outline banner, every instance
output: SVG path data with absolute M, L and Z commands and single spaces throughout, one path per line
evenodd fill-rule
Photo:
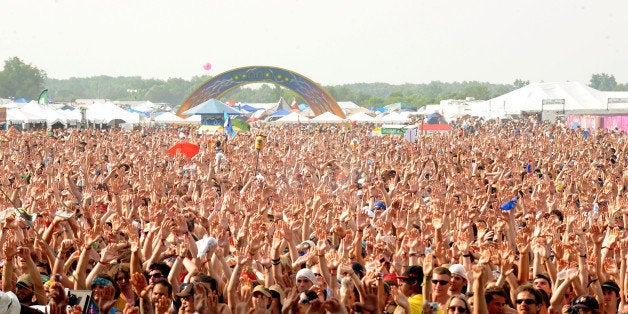
M 40 94 L 38 100 L 38 104 L 45 106 L 49 104 L 49 100 L 48 89 L 44 89 Z

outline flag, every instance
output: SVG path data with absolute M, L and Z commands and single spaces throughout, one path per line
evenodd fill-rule
M 235 132 L 232 125 L 231 119 L 227 113 L 225 111 L 224 116 L 224 121 L 225 119 L 224 125 L 224 129 L 225 133 L 228 137 L 232 137 L 235 136 Z
M 508 201 L 504 203 L 500 206 L 500 209 L 504 211 L 508 211 L 512 209 L 516 206 L 518 200 L 518 196 L 515 196 L 515 197 Z
M 250 130 L 250 124 L 240 119 L 230 119 L 232 124 L 233 129 L 239 132 L 249 132 Z
M 38 104 L 45 106 L 49 104 L 49 100 L 48 89 L 44 89 L 40 94 L 38 100 Z
M 531 165 L 532 160 L 530 159 L 529 159 L 527 164 L 526 167 L 526 171 L 527 173 L 531 173 L 532 172 Z
M 299 109 L 298 102 L 297 104 L 296 98 L 293 98 L 293 103 L 292 101 L 291 108 L 294 109 Z

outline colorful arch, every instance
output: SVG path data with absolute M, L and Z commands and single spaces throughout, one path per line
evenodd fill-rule
M 253 66 L 234 69 L 222 73 L 207 81 L 190 95 L 181 105 L 176 115 L 183 116 L 183 112 L 204 102 L 212 98 L 218 99 L 231 90 L 242 85 L 261 82 L 281 85 L 299 94 L 310 107 L 315 115 L 318 115 L 328 111 L 345 119 L 344 113 L 330 94 L 317 84 L 304 76 L 292 71 L 276 67 L 258 66 Z

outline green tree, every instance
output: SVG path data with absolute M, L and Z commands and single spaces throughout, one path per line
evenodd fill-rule
M 593 74 L 590 80 L 589 86 L 595 89 L 602 91 L 612 91 L 616 89 L 617 85 L 614 75 L 609 75 L 605 73 L 601 73 L 597 74 Z
M 485 100 L 489 99 L 490 95 L 490 93 L 488 87 L 484 85 L 476 84 L 466 86 L 462 92 L 465 98 L 468 97 L 472 97 L 477 100 Z
M 3 71 L 0 71 L 0 97 L 5 98 L 19 98 L 36 99 L 44 88 L 44 83 L 47 77 L 45 72 L 29 64 L 25 63 L 16 56 L 5 61 L 4 67 Z
M 528 79 L 525 81 L 520 79 L 516 79 L 513 83 L 514 88 L 517 89 L 521 88 L 530 84 Z

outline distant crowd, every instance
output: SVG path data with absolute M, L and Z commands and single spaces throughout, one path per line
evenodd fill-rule
M 417 142 L 408 142 L 403 135 L 374 135 L 372 128 L 355 125 L 322 126 L 318 125 L 279 126 L 261 125 L 230 138 L 222 134 L 200 134 L 191 128 L 108 130 L 0 131 L 0 199 L 2 290 L 0 294 L 0 313 L 409 313 L 628 313 L 627 287 L 628 219 L 628 136 L 622 132 L 574 129 L 558 121 L 550 123 L 529 119 L 503 121 L 466 118 L 453 124 L 450 132 L 419 133 Z M 184 154 L 168 155 L 167 150 L 180 141 L 199 145 L 199 153 L 188 159 Z M 256 143 L 256 135 L 263 135 L 263 142 Z

